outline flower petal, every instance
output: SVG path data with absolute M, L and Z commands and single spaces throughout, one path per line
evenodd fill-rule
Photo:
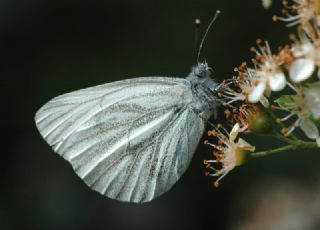
M 316 139 L 319 138 L 319 132 L 317 126 L 309 119 L 303 119 L 301 124 L 300 125 L 301 128 L 308 138 L 312 139 Z
M 319 148 L 320 146 L 320 138 L 319 136 L 316 140 L 316 142 Z
M 270 8 L 272 4 L 272 0 L 262 0 L 262 5 L 264 9 L 269 9 Z
M 270 79 L 269 77 L 269 85 L 272 91 L 279 91 L 285 88 L 286 84 L 286 80 L 285 76 L 283 72 L 279 72 L 275 73 Z
M 313 60 L 312 59 L 304 58 L 300 58 L 293 62 L 289 70 L 289 74 L 290 78 L 293 82 L 299 82 L 303 81 L 307 79 L 311 76 L 315 69 L 315 64 Z
M 236 138 L 240 130 L 240 127 L 239 123 L 236 123 L 233 127 L 230 133 L 229 138 L 231 141 L 234 141 Z
M 272 90 L 271 91 L 270 87 L 266 87 L 265 92 L 264 90 L 264 94 L 266 97 L 270 97 Z M 260 98 L 260 100 L 261 100 L 261 99 Z
M 305 93 L 305 95 L 307 102 L 308 109 L 310 110 L 312 114 L 315 119 L 320 119 L 320 82 L 315 82 L 317 83 L 310 84 L 308 88 L 306 88 Z
M 293 47 L 292 52 L 294 57 L 298 58 L 307 55 L 309 53 L 311 53 L 314 48 L 312 44 L 310 43 L 308 38 L 307 37 L 303 35 L 301 39 L 302 43 L 301 45 Z
M 260 100 L 260 103 L 266 108 L 268 108 L 270 104 L 269 103 L 268 99 L 264 96 L 262 96 Z
M 253 152 L 254 150 L 255 152 L 255 146 L 250 145 L 250 144 L 243 139 L 241 138 L 239 138 L 237 145 L 242 149 Z
M 253 90 L 249 95 L 248 98 L 249 102 L 253 103 L 257 103 L 261 99 L 266 88 L 266 83 L 264 82 L 260 82 Z

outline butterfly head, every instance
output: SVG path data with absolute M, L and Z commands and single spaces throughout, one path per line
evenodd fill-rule
M 206 62 L 200 62 L 195 66 L 193 67 L 191 72 L 188 77 L 189 80 L 195 84 L 198 85 L 198 84 L 205 88 L 209 89 L 212 93 L 215 93 L 216 92 L 217 84 L 214 80 L 213 77 L 213 70 L 211 67 L 210 68 Z
M 191 74 L 199 78 L 200 79 L 212 78 L 213 72 L 212 68 L 208 66 L 209 65 L 205 62 L 199 62 L 197 65 L 192 68 Z

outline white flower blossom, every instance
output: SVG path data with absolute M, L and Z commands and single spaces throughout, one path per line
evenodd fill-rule
M 280 71 L 257 71 L 253 70 L 251 71 L 255 71 L 255 75 L 258 77 L 252 81 L 256 84 L 252 89 L 252 90 L 249 94 L 248 98 L 249 102 L 254 103 L 256 103 L 262 100 L 264 95 L 265 95 L 265 92 L 270 90 L 275 91 L 279 91 L 283 89 L 286 85 L 286 79 L 284 73 Z
M 285 88 L 286 84 L 286 78 L 280 67 L 281 64 L 277 58 L 277 57 L 272 54 L 268 42 L 265 42 L 265 46 L 260 45 L 261 41 L 257 41 L 259 49 L 252 49 L 256 54 L 256 58 L 253 60 L 255 64 L 255 69 L 248 68 L 247 74 L 251 79 L 251 83 L 252 89 L 248 96 L 248 100 L 252 103 L 256 103 L 262 99 L 264 95 L 268 95 L 272 91 L 280 91 Z
M 254 86 L 253 82 L 255 82 L 255 79 L 253 75 L 253 71 L 247 68 L 246 73 L 242 76 L 227 83 L 223 82 L 220 86 L 222 90 L 222 91 L 220 95 L 226 103 L 228 105 L 230 105 L 235 102 L 240 101 L 247 101 L 251 102 L 253 100 L 250 96 L 252 91 L 255 90 L 255 86 Z M 265 107 L 269 107 L 269 103 L 267 99 L 264 95 L 260 95 L 258 99 L 257 98 L 257 102 L 260 101 Z M 238 91 L 230 87 L 230 82 L 234 86 L 235 86 L 240 90 Z
M 287 1 L 284 1 L 284 5 L 287 10 L 284 10 L 285 17 L 274 17 L 274 20 L 278 20 L 288 22 L 287 26 L 290 27 L 290 26 L 294 26 L 299 24 L 304 25 L 310 21 L 310 20 L 314 20 L 317 21 L 319 16 L 318 17 L 317 13 L 319 6 L 319 0 L 293 0 L 294 4 L 290 6 L 288 5 Z M 296 14 L 291 14 L 291 12 L 293 12 Z
M 287 116 L 280 120 L 285 121 L 294 116 L 297 116 L 297 118 L 293 125 L 286 131 L 286 135 L 290 134 L 296 127 L 300 127 L 301 129 L 309 139 L 315 140 L 320 148 L 320 138 L 319 131 L 315 123 L 316 120 L 319 120 L 320 116 L 320 82 L 316 82 L 308 85 L 308 86 L 299 88 L 292 86 L 291 87 L 295 90 L 297 94 L 290 96 L 286 96 L 287 99 L 285 103 L 279 103 L 279 99 L 277 100 L 279 105 L 282 110 L 289 112 Z
M 210 145 L 216 150 L 214 154 L 216 158 L 215 160 L 205 160 L 204 162 L 207 166 L 209 168 L 214 171 L 214 173 L 210 173 L 207 175 L 214 176 L 219 176 L 215 183 L 215 187 L 219 185 L 219 181 L 224 177 L 232 170 L 237 166 L 243 164 L 245 156 L 244 155 L 244 151 L 254 151 L 255 147 L 251 145 L 241 138 L 237 139 L 238 133 L 244 131 L 245 127 L 240 128 L 240 124 L 236 123 L 229 134 L 227 132 L 223 127 L 216 128 L 208 133 L 210 137 L 213 136 L 217 138 L 219 144 L 213 144 L 206 141 L 205 143 Z M 217 170 L 210 164 L 221 164 L 221 169 Z

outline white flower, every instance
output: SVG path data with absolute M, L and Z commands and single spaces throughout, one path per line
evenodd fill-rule
M 256 69 L 248 69 L 247 74 L 251 79 L 251 83 L 252 89 L 248 96 L 249 102 L 253 103 L 257 103 L 262 99 L 264 95 L 268 94 L 268 92 L 273 91 L 280 91 L 285 88 L 286 84 L 286 80 L 285 75 L 281 70 L 279 61 L 276 56 L 272 55 L 271 50 L 268 43 L 266 41 L 265 46 L 260 45 L 260 42 L 258 42 L 258 46 L 259 50 L 253 49 L 256 53 L 256 58 L 254 61 Z
M 254 151 L 255 147 L 251 145 L 244 140 L 240 138 L 236 141 L 239 132 L 243 132 L 246 127 L 241 128 L 239 124 L 236 123 L 229 134 L 227 132 L 223 127 L 216 128 L 208 133 L 210 137 L 211 136 L 215 136 L 218 140 L 218 144 L 212 144 L 205 140 L 205 144 L 208 144 L 216 149 L 213 155 L 217 158 L 214 160 L 205 160 L 204 162 L 208 168 L 214 171 L 214 173 L 208 173 L 208 175 L 213 176 L 219 176 L 215 183 L 215 187 L 219 185 L 219 181 L 224 177 L 232 170 L 236 167 L 244 163 L 245 159 L 245 155 L 244 151 Z M 210 164 L 221 164 L 221 169 L 217 170 Z
M 286 87 L 287 83 L 285 75 L 282 70 L 280 66 L 283 64 L 284 60 L 281 56 L 273 55 L 269 46 L 268 42 L 265 42 L 265 45 L 262 45 L 260 40 L 257 41 L 258 49 L 252 48 L 256 55 L 253 61 L 255 68 L 247 68 L 246 63 L 242 63 L 239 68 L 236 68 L 235 71 L 238 72 L 238 76 L 231 81 L 227 82 L 227 85 L 225 82 L 221 84 L 221 88 L 223 89 L 223 93 L 221 90 L 221 96 L 227 101 L 226 104 L 230 104 L 236 101 L 243 101 L 245 100 L 251 103 L 255 103 L 260 102 L 263 106 L 268 107 L 269 103 L 266 97 L 268 97 L 271 93 L 271 91 L 280 91 Z M 230 83 L 234 86 L 241 90 L 235 90 L 231 87 L 229 87 Z
M 255 71 L 254 75 L 257 76 L 256 79 L 253 79 L 252 83 L 255 84 L 248 96 L 248 101 L 252 103 L 256 103 L 263 99 L 264 94 L 265 95 L 266 91 L 279 91 L 285 88 L 286 84 L 286 80 L 285 76 L 283 72 L 279 70 L 265 71 L 258 71 L 252 70 L 250 71 Z
M 248 98 L 249 102 L 254 103 L 256 103 L 262 100 L 264 95 L 267 90 L 278 91 L 282 90 L 286 85 L 286 79 L 284 73 L 280 71 L 270 72 L 257 71 L 255 74 L 258 77 L 252 81 L 254 82 L 252 83 L 256 83 L 252 90 L 249 94 Z
M 238 101 L 246 101 L 251 103 L 255 103 L 260 102 L 263 106 L 268 107 L 269 105 L 268 99 L 264 95 L 268 90 L 265 83 L 257 83 L 257 79 L 255 75 L 254 77 L 255 71 L 252 69 L 246 68 L 245 72 L 241 72 L 240 76 L 228 82 L 223 82 L 219 87 L 221 92 L 218 94 L 225 103 L 225 105 L 230 105 L 232 108 L 231 104 Z
M 296 127 L 300 127 L 301 129 L 309 139 L 315 140 L 320 148 L 320 138 L 319 131 L 315 123 L 315 120 L 319 120 L 320 116 L 320 82 L 315 82 L 317 83 L 310 84 L 305 87 L 300 87 L 299 89 L 293 86 L 291 86 L 296 92 L 298 94 L 289 96 L 284 96 L 276 101 L 279 105 L 282 110 L 289 112 L 287 116 L 280 120 L 284 121 L 294 116 L 298 117 L 292 126 L 289 129 L 285 131 L 284 135 L 289 135 Z
M 290 6 L 289 6 L 287 2 L 285 0 L 284 4 L 287 9 L 288 10 L 284 11 L 286 17 L 276 17 L 273 19 L 288 22 L 288 27 L 300 24 L 303 26 L 309 22 L 310 20 L 317 19 L 317 13 L 319 1 L 317 0 L 294 0 L 294 4 Z M 296 14 L 294 15 L 293 15 L 289 12 L 293 12 Z
M 223 82 L 220 86 L 221 92 L 219 95 L 225 103 L 226 105 L 230 105 L 235 102 L 240 101 L 251 101 L 250 94 L 255 88 L 253 84 L 254 79 L 250 71 L 246 71 L 248 72 L 240 77 L 239 77 L 228 82 Z M 269 104 L 267 99 L 262 95 L 257 101 L 259 101 L 267 107 Z M 234 87 L 230 87 L 231 84 Z M 240 90 L 232 89 L 236 88 Z
M 229 81 L 225 81 L 221 83 L 219 87 L 218 87 L 220 92 L 218 94 L 222 101 L 226 103 L 224 104 L 233 107 L 232 103 L 239 101 L 250 101 L 249 95 L 255 88 L 253 84 L 254 77 L 252 76 L 251 71 L 248 70 L 244 73 L 241 72 L 240 76 Z M 270 106 L 269 105 L 267 98 L 264 95 L 260 96 L 259 101 L 266 107 Z

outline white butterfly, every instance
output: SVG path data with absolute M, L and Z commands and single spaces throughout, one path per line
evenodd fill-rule
M 124 80 L 79 90 L 56 97 L 44 105 L 36 114 L 35 118 L 36 124 L 42 136 L 56 152 L 69 162 L 77 174 L 83 179 L 86 184 L 94 190 L 113 199 L 130 202 L 144 202 L 149 201 L 169 190 L 173 186 L 186 170 L 205 128 L 205 123 L 216 110 L 219 102 L 215 96 L 216 85 L 211 77 L 211 70 L 206 63 L 199 63 L 185 79 L 164 77 L 147 77 Z

